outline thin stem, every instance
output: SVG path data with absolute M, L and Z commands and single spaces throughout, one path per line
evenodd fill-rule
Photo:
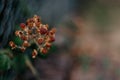
M 40 80 L 39 74 L 32 64 L 28 58 L 29 57 L 25 57 L 25 62 L 27 66 L 31 71 L 37 80 Z

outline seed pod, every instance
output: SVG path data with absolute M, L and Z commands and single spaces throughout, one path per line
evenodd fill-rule
M 35 23 L 40 21 L 38 16 L 36 14 L 33 18 Z
M 48 30 L 49 26 L 47 23 L 45 26 Z
M 24 41 L 22 45 L 22 46 L 27 47 L 29 47 L 31 45 L 27 42 L 29 41 Z
M 20 33 L 18 34 L 23 35 L 23 32 L 21 31 L 18 32 Z
M 31 35 L 32 35 L 32 30 L 28 30 L 28 34 Z
M 54 28 L 49 31 L 49 35 L 50 37 L 55 35 L 56 29 Z
M 29 18 L 26 22 L 27 27 L 30 22 L 30 20 Z
M 48 42 L 54 42 L 55 40 L 55 38 L 54 37 L 50 37 Z
M 20 49 L 23 53 L 24 52 L 26 48 L 25 47 L 21 47 Z
M 38 40 L 37 41 L 39 45 L 43 43 L 44 39 L 42 38 L 38 38 Z
M 22 40 L 28 40 L 28 37 L 23 35 L 20 37 Z
M 9 44 L 12 48 L 13 49 L 17 48 L 16 47 L 15 43 L 12 41 L 10 41 Z
M 33 23 L 31 22 L 32 23 L 28 23 L 29 28 L 32 28 L 33 27 Z
M 35 58 L 37 54 L 38 54 L 36 49 L 34 49 L 32 53 L 32 58 Z
M 45 45 L 45 47 L 49 48 L 50 46 L 51 48 L 51 43 L 46 42 Z
M 41 48 L 40 51 L 41 53 L 45 54 L 49 51 L 45 48 Z
M 36 22 L 36 26 L 39 27 L 40 27 L 41 22 L 40 24 L 40 22 Z
M 54 28 L 49 31 L 54 34 L 56 31 L 56 29 Z
M 20 37 L 20 36 L 24 34 L 20 31 L 15 31 L 15 35 Z
M 47 33 L 47 29 L 43 27 L 41 27 L 40 30 L 40 32 L 42 35 Z
M 15 35 L 17 36 L 21 35 L 19 33 L 19 31 L 15 31 Z

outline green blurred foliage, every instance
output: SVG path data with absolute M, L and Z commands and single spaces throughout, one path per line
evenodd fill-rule
M 16 55 L 13 59 L 13 67 L 15 71 L 19 73 L 23 72 L 26 68 L 25 59 L 25 54 L 24 56 L 22 52 L 21 54 Z
M 12 64 L 11 60 L 7 55 L 3 54 L 0 53 L 0 71 L 4 71 L 10 69 Z

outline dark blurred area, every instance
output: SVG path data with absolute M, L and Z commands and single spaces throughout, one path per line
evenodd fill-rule
M 10 40 L 14 40 L 18 43 L 20 42 L 19 41 L 15 39 L 14 31 L 19 28 L 19 23 L 24 22 L 29 18 L 36 14 L 40 16 L 43 23 L 45 24 L 49 24 L 51 29 L 54 26 L 57 30 L 56 36 L 56 40 L 47 56 L 40 55 L 35 59 L 31 59 L 30 55 L 31 53 L 31 48 L 27 50 L 24 54 L 20 54 L 19 52 L 13 54 L 18 55 L 13 59 L 15 63 L 16 62 L 15 66 L 8 67 L 9 63 L 10 63 L 9 58 L 0 55 L 0 63 L 7 63 L 7 70 L 5 71 L 1 71 L 0 69 L 0 80 L 120 80 L 120 59 L 119 61 L 120 53 L 120 26 L 119 28 L 120 22 L 120 1 L 118 0 L 0 0 L 0 54 L 4 54 L 5 50 L 9 48 L 8 43 Z M 27 55 L 29 57 L 33 67 L 29 67 L 25 65 L 23 57 Z

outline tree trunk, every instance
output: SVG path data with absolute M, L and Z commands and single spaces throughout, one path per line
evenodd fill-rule
M 0 0 L 0 48 L 3 48 L 6 44 L 8 41 L 11 34 L 11 32 L 12 34 L 14 30 L 14 26 L 17 19 L 20 11 L 20 6 L 19 8 L 20 4 L 20 0 Z

